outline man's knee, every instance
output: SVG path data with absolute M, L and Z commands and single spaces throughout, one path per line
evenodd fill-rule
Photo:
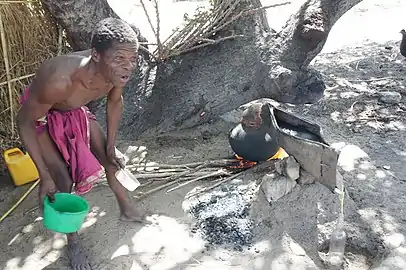
M 70 192 L 72 184 L 71 174 L 70 176 L 67 165 L 59 151 L 59 150 L 51 138 L 47 130 L 44 130 L 39 136 L 38 140 L 41 151 L 45 162 L 57 186 L 60 191 L 65 192 Z
M 53 166 L 51 167 L 55 166 L 59 168 L 66 166 L 61 154 L 59 150 L 51 138 L 46 128 L 39 136 L 38 139 L 39 144 L 44 160 L 47 164 L 48 167 Z

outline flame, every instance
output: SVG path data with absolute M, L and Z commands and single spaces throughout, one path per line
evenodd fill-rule
M 229 167 L 232 168 L 237 169 L 248 168 L 254 166 L 254 165 L 258 163 L 257 162 L 249 161 L 244 159 L 236 154 L 234 154 L 235 158 L 239 161 L 238 165 L 232 166 Z
M 234 154 L 234 157 L 239 161 L 238 165 L 230 166 L 228 167 L 231 168 L 236 169 L 240 169 L 249 168 L 257 164 L 257 162 L 250 161 L 245 159 L 241 157 L 236 154 Z M 289 156 L 289 155 L 283 148 L 279 148 L 276 154 L 268 159 L 268 160 L 283 159 Z

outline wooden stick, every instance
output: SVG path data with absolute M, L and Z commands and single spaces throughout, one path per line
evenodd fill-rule
M 208 172 L 196 172 L 184 171 L 180 173 L 150 173 L 134 174 L 134 176 L 138 179 L 149 179 L 153 178 L 157 179 L 162 178 L 166 178 L 164 179 L 160 179 L 163 180 L 168 180 L 168 178 L 174 177 L 191 176 L 195 177 L 205 175 L 207 175 L 207 173 L 210 173 L 214 171 Z
M 169 168 L 186 168 L 186 169 L 199 166 L 203 164 L 207 164 L 213 166 L 225 166 L 231 163 L 237 163 L 240 161 L 236 159 L 220 159 L 218 160 L 214 160 L 202 162 L 197 162 L 182 164 L 135 164 L 126 166 L 126 168 L 133 168 L 148 167 Z
M 221 42 L 226 40 L 233 39 L 237 37 L 243 37 L 243 35 L 232 35 L 234 36 L 230 36 L 222 38 L 216 40 L 212 40 L 212 42 L 202 44 L 192 47 L 189 48 L 182 51 L 180 51 L 175 54 L 169 54 L 168 57 L 183 54 L 192 51 L 196 49 L 211 45 L 220 43 Z
M 3 55 L 6 72 L 9 100 L 10 111 L 11 129 L 11 136 L 14 137 L 14 115 L 12 87 L 11 84 L 11 76 L 10 72 L 9 65 L 8 53 L 4 28 L 1 11 L 0 12 L 0 36 L 2 41 L 2 45 Z
M 197 195 L 201 194 L 201 193 L 209 191 L 221 185 L 238 177 L 244 173 L 246 171 L 242 171 L 238 173 L 224 179 L 211 186 L 207 187 L 203 189 L 193 193 L 185 197 L 188 199 Z
M 186 171 L 186 169 L 179 168 L 176 168 L 172 169 L 162 169 L 144 170 L 138 170 L 136 169 L 131 171 L 135 174 L 149 174 L 154 173 L 158 174 L 163 173 L 178 173 Z M 217 169 L 217 167 L 206 167 L 208 168 L 203 168 L 199 171 L 205 172 L 209 172 L 216 171 Z
M 291 2 L 282 2 L 284 3 L 275 4 L 261 7 L 253 9 L 245 10 L 242 11 L 238 14 L 234 16 L 229 20 L 223 24 L 216 28 L 206 34 L 208 36 L 210 36 L 214 34 L 225 27 L 226 26 L 230 24 L 244 15 L 248 15 L 256 13 L 255 12 L 270 8 L 291 4 Z
M 196 178 L 192 179 L 181 184 L 166 191 L 168 192 L 165 193 L 168 193 L 175 190 L 187 185 L 203 179 L 204 179 L 217 176 L 225 176 L 230 175 L 230 172 L 228 172 L 224 170 L 218 170 L 209 174 L 205 174 Z
M 151 56 L 155 63 L 157 62 L 156 56 L 152 53 L 145 47 L 143 45 L 139 45 L 139 50 L 140 50 L 146 53 L 150 56 Z
M 150 17 L 148 13 L 145 5 L 143 1 L 144 0 L 140 0 L 140 2 L 141 4 L 148 21 L 149 24 L 157 41 L 157 44 L 159 40 L 160 40 L 158 35 L 157 34 L 153 25 Z M 154 57 L 156 58 L 155 54 Z M 160 60 L 158 59 L 157 59 L 158 61 Z M 159 54 L 158 57 L 159 59 Z M 159 47 L 159 44 L 158 45 Z
M 29 1 L 0 1 L 0 5 L 13 4 L 19 3 L 21 4 L 29 2 Z M 32 2 L 38 2 L 36 1 L 30 1 Z
M 14 68 L 18 67 L 23 61 L 25 59 L 21 59 L 17 61 L 17 62 L 10 66 L 10 72 L 12 72 Z M 1 80 L 8 74 L 2 74 L 0 78 L 0 80 Z
M 191 167 L 195 167 L 200 165 L 204 163 L 205 162 L 193 162 L 195 163 L 179 164 L 135 164 L 126 166 L 126 168 L 132 168 L 149 167 L 168 168 L 184 168 L 186 169 Z
M 31 74 L 25 75 L 17 78 L 11 79 L 5 82 L 1 82 L 0 85 L 1 86 L 5 85 L 9 83 L 18 81 L 24 79 L 26 79 L 35 75 L 35 73 L 33 73 Z
M 166 183 L 163 184 L 146 192 L 139 196 L 137 196 L 138 201 L 139 200 L 155 192 L 163 189 L 167 187 L 177 183 L 182 180 L 180 177 L 189 174 L 187 173 L 195 172 L 204 167 L 207 166 L 206 163 L 203 164 L 193 169 L 188 170 L 188 171 L 177 174 L 167 179 Z M 176 180 L 174 179 L 179 178 Z
M 151 194 L 163 189 L 166 187 L 170 186 L 170 185 L 174 184 L 174 181 L 170 181 L 166 183 L 150 190 L 138 196 L 135 196 L 137 200 L 143 199 L 144 198 L 150 195 Z
M 155 0 L 153 1 L 156 14 L 156 21 L 157 25 L 156 26 L 156 35 L 158 50 L 159 53 L 158 56 L 159 61 L 162 60 L 163 49 L 162 44 L 160 38 L 160 17 L 158 5 L 158 2 L 159 1 Z
M 133 168 L 131 171 L 134 173 L 158 173 L 181 172 L 185 170 L 186 169 L 178 168 L 172 168 L 164 169 L 151 167 L 149 168 L 143 168 L 139 167 L 141 168 Z
M 58 24 L 58 48 L 57 55 L 61 55 L 63 46 L 63 30 L 62 26 Z

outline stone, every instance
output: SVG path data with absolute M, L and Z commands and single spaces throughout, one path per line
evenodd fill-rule
M 283 159 L 277 162 L 275 165 L 276 170 L 279 174 L 287 177 L 294 181 L 298 179 L 300 176 L 300 166 L 299 164 L 293 156 L 289 156 L 289 157 Z
M 262 180 L 261 189 L 263 191 L 267 201 L 270 203 L 274 203 L 275 202 L 287 194 L 290 193 L 297 183 L 287 177 L 273 173 L 264 176 Z
M 299 164 L 294 157 L 290 156 L 284 160 L 286 160 L 286 165 L 285 169 L 286 177 L 287 175 L 290 179 L 295 181 L 296 180 L 300 177 L 300 166 Z
M 281 175 L 283 175 L 284 160 L 281 160 L 277 162 L 276 161 L 275 166 L 276 172 Z
M 305 256 L 306 254 L 305 250 L 298 244 L 292 241 L 291 241 L 289 246 L 291 250 L 295 255 L 300 256 Z
M 402 97 L 400 93 L 393 91 L 385 91 L 379 93 L 379 100 L 384 103 L 391 104 L 396 104 L 400 102 Z
M 137 164 L 144 161 L 147 153 L 146 148 L 145 146 L 137 146 L 129 145 L 125 153 L 126 158 L 133 164 Z
M 405 239 L 404 235 L 400 233 L 396 233 L 389 235 L 384 238 L 384 243 L 386 247 L 390 249 L 394 249 L 399 247 L 404 243 Z
M 297 180 L 298 184 L 303 185 L 313 184 L 315 181 L 314 177 L 304 170 L 302 169 L 300 169 L 300 176 Z
M 340 152 L 337 165 L 341 167 L 344 171 L 350 171 L 354 170 L 356 164 L 360 161 L 364 159 L 368 158 L 368 155 L 359 147 L 355 145 L 347 145 L 343 147 L 342 148 Z
M 380 80 L 372 82 L 370 84 L 377 87 L 384 87 L 389 85 L 392 83 L 388 80 Z

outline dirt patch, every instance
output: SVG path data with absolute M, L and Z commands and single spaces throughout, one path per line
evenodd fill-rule
M 206 248 L 210 248 L 213 246 L 223 245 L 227 248 L 231 248 L 238 251 L 243 251 L 243 248 L 251 246 L 253 238 L 252 231 L 253 222 L 248 216 L 251 203 L 249 199 L 252 195 L 247 197 L 247 190 L 238 188 L 234 186 L 223 186 L 222 189 L 214 194 L 200 198 L 190 209 L 191 214 L 199 221 L 192 227 L 192 232 L 200 232 L 204 239 L 208 241 Z

